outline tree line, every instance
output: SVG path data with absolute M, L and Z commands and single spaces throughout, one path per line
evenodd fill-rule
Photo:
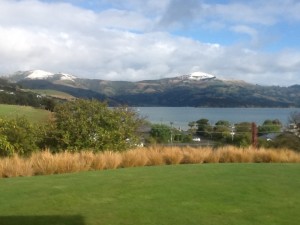
M 233 124 L 225 120 L 218 120 L 215 124 L 211 124 L 209 120 L 205 118 L 198 119 L 200 120 L 190 122 L 188 132 L 179 130 L 164 124 L 155 124 L 153 125 L 148 139 L 150 143 L 159 143 L 163 144 L 178 143 L 184 143 L 191 142 L 195 137 L 199 137 L 202 140 L 208 140 L 216 146 L 231 145 L 244 148 L 250 146 L 252 143 L 252 123 L 248 122 L 244 122 Z M 284 131 L 283 124 L 277 119 L 273 120 L 267 119 L 262 124 L 257 126 L 258 143 L 258 147 L 275 148 L 289 148 L 295 150 L 300 151 L 300 112 L 293 112 L 289 119 L 290 123 L 294 125 L 294 130 L 289 129 Z

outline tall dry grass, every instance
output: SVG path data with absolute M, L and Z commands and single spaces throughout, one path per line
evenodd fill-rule
M 154 147 L 135 149 L 123 152 L 114 152 L 110 151 L 95 153 L 88 151 L 77 153 L 64 152 L 56 154 L 52 154 L 48 151 L 34 153 L 30 158 L 23 158 L 16 155 L 8 158 L 0 158 L 0 177 L 14 177 L 21 176 L 44 175 L 94 170 L 98 170 L 122 168 L 130 167 L 182 164 L 217 163 L 300 163 L 300 153 L 285 149 L 277 150 L 273 149 L 261 149 L 257 150 L 252 148 L 244 149 L 233 147 L 226 147 L 216 150 L 207 147 L 201 148 L 196 148 L 186 147 L 182 148 L 176 147 L 170 147 L 152 146 Z

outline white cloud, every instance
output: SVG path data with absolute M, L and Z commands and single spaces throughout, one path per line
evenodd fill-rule
M 182 3 L 183 1 L 138 0 L 90 1 L 88 7 L 82 8 L 78 6 L 85 2 L 78 0 L 75 5 L 70 1 L 50 1 L 51 3 L 34 0 L 17 1 L 13 0 L 0 0 L 0 73 L 9 73 L 19 70 L 42 69 L 54 72 L 66 72 L 82 77 L 119 80 L 138 80 L 177 76 L 199 70 L 217 75 L 218 77 L 240 79 L 256 83 L 270 84 L 270 80 L 276 84 L 285 85 L 300 82 L 298 77 L 300 52 L 287 50 L 271 54 L 263 53 L 254 46 L 246 46 L 247 43 L 224 46 L 219 43 L 205 43 L 195 39 L 170 34 L 167 27 L 177 25 L 183 29 L 183 25 L 190 22 L 192 27 L 196 25 L 214 24 L 217 29 L 227 29 L 237 34 L 245 34 L 251 36 L 251 41 L 259 42 L 260 36 L 259 30 L 253 27 L 251 23 L 258 23 L 263 26 L 276 23 L 278 19 L 277 14 L 283 15 L 278 6 L 263 7 L 256 12 L 254 6 L 238 4 L 228 5 L 209 5 L 192 0 Z M 288 5 L 299 6 L 291 1 L 286 0 L 283 8 L 293 11 Z M 107 4 L 114 5 L 91 10 L 91 6 Z M 285 16 L 291 20 L 296 20 L 296 16 Z M 154 29 L 159 22 L 161 29 Z M 265 16 L 262 12 L 269 12 Z M 283 77 L 285 73 L 289 78 Z

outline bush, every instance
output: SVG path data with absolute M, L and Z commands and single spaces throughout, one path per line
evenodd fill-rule
M 40 140 L 40 136 L 38 132 L 38 129 L 25 118 L 23 117 L 18 117 L 14 119 L 6 119 L 0 118 L 0 154 L 5 156 L 7 155 L 11 155 L 14 153 L 21 155 L 28 155 L 39 148 L 37 144 Z
M 54 132 L 52 132 L 52 140 L 49 142 L 56 143 L 61 148 L 75 151 L 79 151 L 83 149 L 93 149 L 96 151 L 110 150 L 117 151 L 125 150 L 139 143 L 138 129 L 141 125 L 142 121 L 135 112 L 127 108 L 108 108 L 107 104 L 94 100 L 89 100 L 77 99 L 79 100 L 64 103 L 56 106 L 55 109 Z
M 285 148 L 292 149 L 292 150 L 300 152 L 300 138 L 297 136 L 291 133 L 283 133 L 278 136 L 272 141 L 269 142 L 269 147 L 276 148 Z
M 171 142 L 172 134 L 172 128 L 169 126 L 162 124 L 153 124 L 151 128 L 150 135 L 150 137 L 154 139 L 156 143 L 166 143 Z
M 1 135 L 0 138 L 0 156 L 12 156 L 14 152 L 14 148 L 11 144 L 11 143 L 7 141 L 7 137 Z

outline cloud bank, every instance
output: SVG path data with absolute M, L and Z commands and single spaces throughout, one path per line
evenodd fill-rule
M 213 74 L 220 78 L 229 79 L 238 79 L 260 84 L 285 85 L 300 83 L 300 51 L 296 42 L 290 41 L 282 33 L 286 29 L 299 26 L 300 20 L 300 2 L 289 0 L 274 0 L 263 3 L 259 1 L 252 1 L 248 3 L 241 1 L 209 1 L 189 0 L 185 1 L 175 0 L 124 0 L 76 1 L 0 0 L 0 75 L 22 70 L 41 69 L 53 72 L 61 72 L 70 73 L 80 77 L 116 80 L 128 80 L 132 81 L 176 76 L 196 71 L 201 71 Z M 296 37 L 300 34 L 294 31 Z

